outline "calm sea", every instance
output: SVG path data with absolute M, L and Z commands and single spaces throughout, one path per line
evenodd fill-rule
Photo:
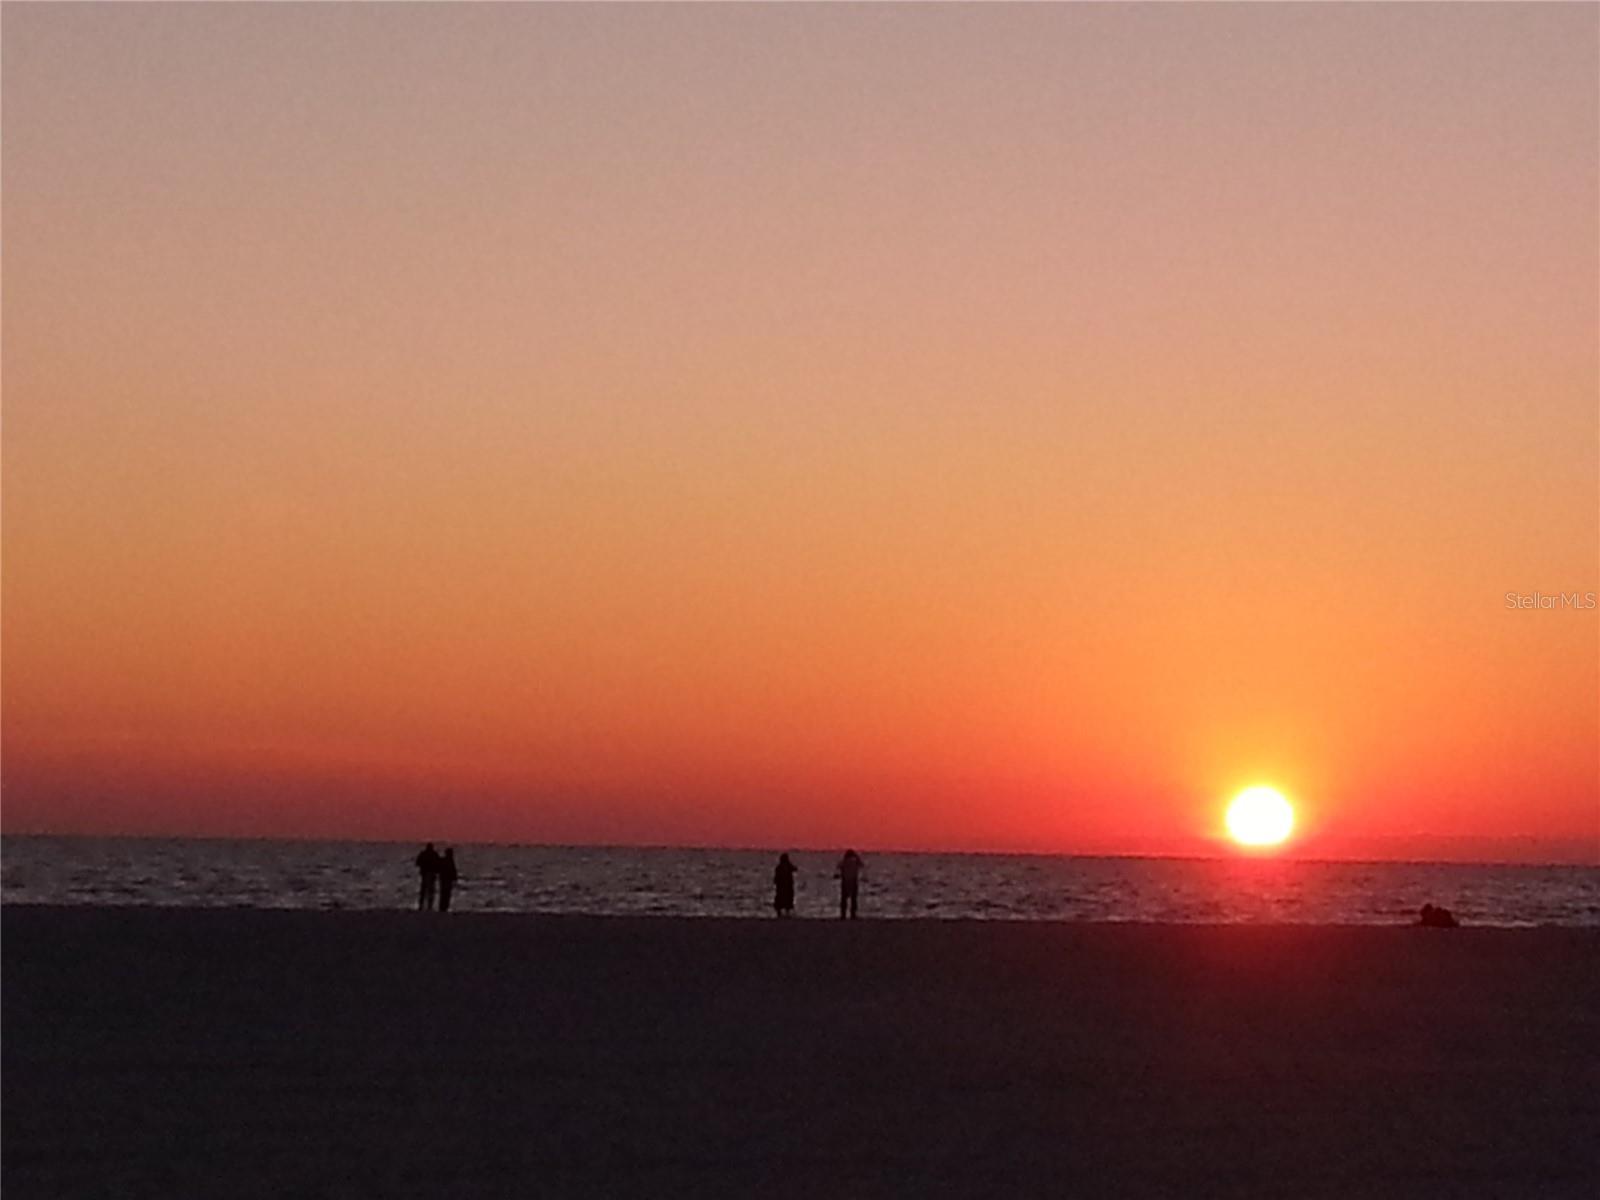
M 1425 901 L 1448 906 L 1467 924 L 1600 926 L 1600 870 L 1593 867 L 1319 862 L 1248 859 L 1193 860 L 868 852 L 861 899 L 863 917 L 1229 923 L 1267 922 L 1383 924 L 1410 921 Z M 387 843 L 7 837 L 0 842 L 0 900 L 7 904 L 128 905 L 335 909 L 403 909 L 415 904 L 414 846 Z M 728 917 L 770 914 L 772 854 L 766 851 L 457 845 L 461 872 L 455 907 L 463 911 Z M 797 852 L 797 916 L 828 917 L 836 905 L 835 853 Z

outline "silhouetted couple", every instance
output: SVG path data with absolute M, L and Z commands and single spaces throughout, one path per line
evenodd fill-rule
M 788 854 L 784 853 L 780 857 L 774 872 L 774 909 L 779 918 L 792 916 L 794 908 L 794 879 L 797 869 L 792 862 Z
M 416 857 L 415 862 L 420 874 L 418 911 L 430 911 L 434 909 L 436 898 L 438 911 L 449 911 L 453 889 L 459 877 L 453 849 L 447 846 L 441 856 L 430 841 Z
M 851 849 L 846 851 L 839 863 L 836 876 L 840 881 L 840 919 L 847 917 L 854 919 L 857 915 L 859 881 L 863 863 L 859 855 Z M 794 909 L 794 878 L 798 870 L 785 852 L 780 857 L 774 871 L 774 910 L 780 918 L 792 916 Z

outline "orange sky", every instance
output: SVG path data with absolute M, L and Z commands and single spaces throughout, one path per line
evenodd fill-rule
M 1600 859 L 1600 617 L 1594 609 L 1511 609 L 1505 594 L 1600 592 L 1600 12 L 1592 6 L 7 6 L 4 11 L 4 830 L 1188 852 L 1211 848 L 1229 794 L 1268 781 L 1297 800 L 1304 854 Z

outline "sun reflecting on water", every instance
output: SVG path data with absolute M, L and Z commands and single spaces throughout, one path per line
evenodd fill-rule
M 1231 837 L 1241 845 L 1249 847 L 1266 847 L 1278 845 L 1285 841 L 1292 830 L 1294 822 L 1293 808 L 1281 793 L 1271 787 L 1255 786 L 1244 790 L 1233 800 L 1227 811 L 1226 822 Z
M 866 851 L 862 917 L 1189 923 L 1411 924 L 1423 903 L 1445 904 L 1468 924 L 1600 926 L 1600 871 L 1592 867 L 1306 861 L 1274 856 L 1234 856 L 1212 859 L 1081 858 L 1028 855 L 915 854 Z M 6 837 L 0 840 L 0 901 L 10 904 L 134 905 L 407 911 L 416 904 L 415 844 Z M 453 908 L 472 912 L 770 918 L 773 851 L 457 845 L 464 875 Z M 837 919 L 836 851 L 790 849 L 797 866 L 797 915 Z

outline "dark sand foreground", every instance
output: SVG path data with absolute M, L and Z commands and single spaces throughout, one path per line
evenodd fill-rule
M 4 1197 L 478 1196 L 1112 1196 L 1591 1197 L 1600 1182 L 1600 931 L 1144 927 L 945 923 L 609 919 L 8 907 L 3 913 L 3 1182 Z

